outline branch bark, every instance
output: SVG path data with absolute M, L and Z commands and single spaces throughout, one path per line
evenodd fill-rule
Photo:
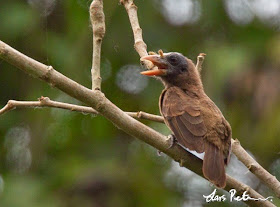
M 45 97 L 41 96 L 38 100 L 39 101 L 23 101 L 9 100 L 7 104 L 1 109 L 0 110 L 0 115 L 1 115 L 17 108 L 28 108 L 43 107 L 58 108 L 83 113 L 87 113 L 97 115 L 100 113 L 91 107 L 72 104 L 62 102 L 54 101 L 47 97 Z M 163 118 L 160 116 L 155 115 L 140 111 L 138 112 L 123 112 L 130 116 L 137 119 L 145 119 L 157 122 L 162 122 Z
M 147 50 L 147 46 L 143 40 L 142 35 L 142 30 L 140 27 L 138 19 L 137 11 L 137 7 L 133 2 L 132 0 L 120 0 L 120 3 L 123 4 L 128 14 L 132 29 L 133 30 L 134 40 L 135 43 L 134 46 L 135 49 L 141 58 L 142 57 L 148 55 Z
M 266 170 L 248 154 L 245 150 L 241 145 L 239 141 L 236 139 L 237 140 L 232 140 L 232 151 L 243 164 L 254 174 L 266 185 L 275 193 L 278 198 L 280 198 L 280 183 L 276 178 L 276 177 L 272 175 Z
M 101 83 L 102 79 L 100 75 L 100 70 L 101 50 L 102 40 L 105 34 L 105 16 L 103 10 L 103 0 L 93 0 L 90 6 L 90 17 L 92 25 L 93 33 L 93 46 L 92 67 L 91 71 L 92 81 L 92 90 L 101 90 Z
M 160 151 L 165 153 L 176 161 L 181 163 L 185 167 L 202 176 L 202 162 L 201 160 L 185 150 L 180 146 L 176 144 L 171 148 L 169 146 L 169 140 L 164 136 L 131 117 L 125 113 L 108 100 L 102 92 L 98 90 L 93 91 L 68 78 L 54 69 L 24 55 L 1 41 L 0 42 L 0 57 L 11 64 L 25 72 L 48 83 L 53 87 L 55 87 L 69 95 L 87 104 L 96 110 L 115 125 L 130 135 L 139 139 L 156 148 Z M 232 188 L 236 189 L 238 194 L 241 195 L 246 191 L 253 198 L 264 198 L 250 187 L 242 183 L 227 175 L 227 182 L 226 191 Z M 268 201 L 257 201 L 249 200 L 245 202 L 252 206 L 255 206 L 276 207 Z
M 0 110 L 0 115 L 1 115 L 14 109 L 19 108 L 26 108 L 43 107 L 47 107 L 64 109 L 72 111 L 75 111 L 83 113 L 98 114 L 98 112 L 92 108 L 91 107 L 81 106 L 73 104 L 66 103 L 54 101 L 51 100 L 47 97 L 43 97 L 43 96 L 39 98 L 38 101 L 23 101 L 9 100 L 7 104 Z

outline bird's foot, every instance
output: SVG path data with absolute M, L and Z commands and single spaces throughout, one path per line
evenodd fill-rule
M 176 137 L 172 134 L 171 134 L 167 136 L 167 141 L 169 144 L 168 150 L 169 149 L 177 142 Z
M 159 150 L 157 150 L 157 155 L 160 156 L 162 155 L 162 152 Z

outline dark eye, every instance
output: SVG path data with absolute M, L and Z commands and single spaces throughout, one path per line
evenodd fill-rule
M 176 65 L 178 61 L 177 57 L 175 56 L 171 56 L 168 58 L 169 62 L 173 65 Z
M 177 59 L 175 57 L 171 57 L 170 60 L 172 62 L 176 62 Z

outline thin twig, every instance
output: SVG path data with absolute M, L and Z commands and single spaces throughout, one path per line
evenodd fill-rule
M 147 46 L 143 40 L 142 35 L 142 30 L 140 27 L 137 14 L 137 7 L 133 2 L 132 0 L 120 0 L 120 3 L 123 4 L 128 14 L 129 18 L 132 28 L 134 36 L 134 42 L 135 42 L 134 46 L 136 50 L 140 57 L 142 57 L 148 55 L 147 50 Z
M 205 53 L 200 53 L 197 57 L 197 61 L 196 68 L 200 73 L 202 69 L 202 65 L 204 61 L 206 54 Z
M 133 0 L 120 0 L 120 2 L 125 8 L 127 12 L 129 18 L 133 33 L 134 37 L 134 47 L 137 52 L 141 58 L 142 57 L 148 55 L 147 48 L 147 46 L 143 39 L 142 34 L 142 30 L 139 24 L 139 22 L 137 12 L 137 7 L 134 3 Z M 143 63 L 147 69 L 152 69 L 157 66 L 154 66 L 151 61 L 143 61 Z
M 41 96 L 38 100 L 39 101 L 23 101 L 9 100 L 7 104 L 1 109 L 0 110 L 0 115 L 1 115 L 17 108 L 32 108 L 39 107 L 44 108 L 42 107 L 58 108 L 73 111 L 82 113 L 98 115 L 100 113 L 91 107 L 83 106 L 61 102 L 51 100 L 49 97 L 45 97 Z M 128 115 L 134 118 L 139 119 L 144 119 L 153 121 L 158 122 L 162 122 L 164 117 L 160 116 L 151 114 L 144 112 L 140 111 L 138 112 L 124 112 Z
M 42 97 L 37 100 L 39 101 L 21 101 L 9 100 L 7 104 L 0 110 L 0 115 L 1 115 L 11 110 L 18 108 L 25 108 L 44 107 L 59 108 L 68 110 L 73 111 L 75 111 L 83 113 L 98 114 L 98 112 L 92 108 L 91 107 L 81 106 L 78 105 L 61 102 L 53 101 L 48 98 L 49 97 L 43 97 L 42 95 Z
M 182 163 L 184 167 L 188 168 L 202 177 L 202 161 L 190 153 L 183 149 L 180 145 L 176 144 L 170 148 L 169 140 L 166 137 L 129 116 L 107 99 L 101 91 L 97 90 L 93 91 L 81 85 L 65 76 L 49 66 L 47 66 L 23 54 L 1 41 L 0 42 L 0 58 L 6 61 L 25 72 L 48 83 L 52 86 L 81 101 L 97 110 L 102 115 L 121 129 L 130 135 L 139 139 L 154 147 L 160 151 L 165 153 L 176 161 Z M 227 183 L 226 190 L 233 188 L 237 190 L 237 194 L 241 196 L 246 190 L 251 198 L 264 198 L 261 195 L 248 186 L 228 176 L 227 177 Z M 268 201 L 255 201 L 249 200 L 245 202 L 253 206 L 274 207 L 276 206 Z
M 93 0 L 90 6 L 90 17 L 92 25 L 93 33 L 93 47 L 92 66 L 91 70 L 92 82 L 92 90 L 101 90 L 101 83 L 102 79 L 100 75 L 100 64 L 101 50 L 102 40 L 105 34 L 105 16 L 103 10 L 103 0 Z

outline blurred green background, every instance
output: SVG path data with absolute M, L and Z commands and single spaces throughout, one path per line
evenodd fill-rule
M 202 196 L 212 192 L 214 186 L 189 171 L 181 168 L 164 155 L 158 156 L 156 150 L 125 134 L 102 117 L 50 108 L 36 109 L 18 109 L 0 116 L 0 207 L 50 206 L 69 207 L 75 206 L 96 207 L 159 206 L 163 207 L 176 206 L 244 206 L 240 203 L 214 203 L 206 204 Z M 180 52 L 195 61 L 201 51 L 207 54 L 203 67 L 202 78 L 206 92 L 220 108 L 233 128 L 233 137 L 239 139 L 244 147 L 256 158 L 258 162 L 280 179 L 280 69 L 280 1 L 246 0 L 205 1 L 193 0 L 164 0 L 142 1 L 136 1 L 144 40 L 152 52 L 162 48 L 164 52 L 175 51 Z M 55 69 L 87 87 L 91 87 L 90 73 L 92 49 L 92 33 L 88 11 L 91 0 L 0 0 L 0 39 L 25 54 L 48 65 L 52 65 Z M 104 9 L 106 20 L 106 32 L 102 49 L 102 90 L 111 101 L 125 111 L 143 111 L 158 114 L 158 98 L 163 86 L 156 80 L 140 76 L 139 57 L 133 47 L 133 36 L 125 9 L 116 1 L 104 0 Z M 47 96 L 54 100 L 78 104 L 82 104 L 48 85 L 23 73 L 0 59 L 0 106 L 3 107 L 9 99 L 22 100 L 35 100 L 41 96 Z M 267 196 L 274 195 L 266 188 L 233 157 L 227 172 Z M 165 125 L 148 121 L 142 121 L 148 125 L 166 135 L 170 133 Z M 273 198 L 274 204 L 280 206 L 279 200 Z

